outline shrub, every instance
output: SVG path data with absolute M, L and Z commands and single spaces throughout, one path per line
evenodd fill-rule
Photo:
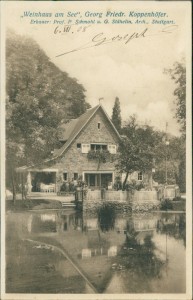
M 168 199 L 166 199 L 162 201 L 161 204 L 161 208 L 160 206 L 161 210 L 163 210 L 173 209 L 172 201 Z

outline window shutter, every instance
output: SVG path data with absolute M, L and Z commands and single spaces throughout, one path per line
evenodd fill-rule
M 88 153 L 90 150 L 90 144 L 82 144 L 82 153 Z
M 116 145 L 110 144 L 112 145 L 108 145 L 108 151 L 112 154 L 116 154 L 117 150 L 116 152 Z

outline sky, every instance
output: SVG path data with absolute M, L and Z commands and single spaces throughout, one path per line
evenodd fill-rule
M 187 46 L 187 7 L 180 2 L 148 2 L 144 4 L 140 2 L 84 2 L 64 2 L 27 2 L 6 2 L 6 27 L 13 28 L 16 33 L 28 35 L 34 38 L 49 57 L 61 70 L 65 71 L 72 77 L 77 79 L 86 89 L 86 99 L 93 107 L 99 103 L 99 98 L 103 98 L 101 103 L 111 117 L 115 98 L 119 96 L 123 123 L 127 121 L 130 115 L 136 114 L 141 123 L 147 123 L 161 130 L 165 130 L 168 121 L 168 132 L 179 136 L 179 127 L 174 117 L 175 113 L 174 94 L 175 84 L 168 75 L 164 73 L 164 69 L 171 68 L 175 61 L 179 61 L 186 56 Z M 137 19 L 128 16 L 131 11 L 138 12 L 162 12 L 168 15 L 164 20 L 170 20 L 174 25 L 171 33 L 166 32 L 169 25 L 151 24 L 153 18 L 139 18 L 139 20 L 145 20 L 146 24 L 135 24 Z M 133 33 L 141 33 L 147 28 L 145 37 L 134 39 L 125 44 L 125 40 L 108 43 L 76 51 L 57 57 L 59 54 L 77 49 L 86 44 L 97 45 L 91 41 L 94 37 L 98 42 L 105 38 L 111 41 L 115 36 L 124 37 L 127 33 L 129 38 Z M 76 20 L 100 20 L 102 24 L 88 24 L 84 33 L 80 25 L 73 25 L 68 33 L 60 34 L 53 31 L 63 30 L 64 25 L 53 24 L 54 20 L 61 21 L 64 19 L 65 24 L 71 19 L 73 24 Z M 123 12 L 133 24 L 104 24 L 106 11 L 115 12 Z M 23 17 L 24 11 L 52 13 L 52 18 L 50 24 L 30 24 L 31 20 L 41 20 L 35 17 Z M 103 13 L 103 17 L 84 17 L 86 13 Z M 64 18 L 54 18 L 53 13 L 64 12 Z M 66 18 L 68 12 L 78 12 L 77 17 Z M 107 18 L 110 23 L 112 19 L 122 19 L 119 17 Z

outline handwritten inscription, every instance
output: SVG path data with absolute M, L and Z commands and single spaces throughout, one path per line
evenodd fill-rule
M 84 32 L 92 25 L 82 26 L 73 26 L 76 24 L 71 24 L 73 25 L 56 26 L 56 28 L 54 30 L 54 34 L 63 34 L 71 32 L 72 33 L 76 32 L 76 33 L 80 32 Z
M 111 43 L 117 42 L 121 42 L 125 45 L 126 45 L 130 42 L 135 39 L 139 39 L 144 38 L 156 36 L 158 35 L 169 34 L 173 33 L 178 27 L 177 25 L 172 25 L 174 26 L 170 26 L 166 27 L 162 30 L 154 33 L 152 32 L 147 28 L 139 32 L 134 32 L 130 34 L 128 33 L 121 35 L 119 34 L 111 37 L 107 37 L 104 32 L 101 32 L 97 34 L 89 41 L 85 44 L 73 49 L 69 51 L 62 52 L 61 54 L 56 55 L 56 57 L 60 57 L 67 54 L 78 51 L 94 47 L 96 47 Z

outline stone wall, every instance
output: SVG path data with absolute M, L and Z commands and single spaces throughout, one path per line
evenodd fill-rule
M 154 201 L 158 200 L 158 196 L 157 191 L 135 191 L 134 196 L 134 200 L 137 201 Z
M 131 211 L 147 211 L 155 209 L 159 209 L 160 205 L 160 201 L 158 200 L 157 193 L 156 191 L 136 191 L 132 193 L 128 191 L 105 191 L 104 195 L 102 195 L 102 191 L 91 191 L 89 190 L 86 196 L 83 201 L 83 209 L 89 209 L 96 208 L 96 209 L 104 205 L 111 205 L 116 208 L 117 207 L 121 208 L 119 207 L 125 208 Z
M 82 171 L 96 171 L 98 167 L 98 160 L 88 160 L 87 155 L 82 153 L 80 148 L 76 148 L 78 143 L 95 143 L 118 144 L 118 138 L 116 134 L 101 110 L 98 111 L 92 118 L 86 126 L 76 138 L 69 147 L 67 151 L 62 155 L 58 162 L 53 164 L 50 168 L 58 169 L 59 171 L 57 178 L 58 183 L 63 177 L 63 172 L 68 172 L 68 177 L 70 180 L 75 172 L 82 176 Z M 101 163 L 98 171 L 106 171 L 115 172 L 115 162 L 107 162 L 105 163 Z M 98 122 L 100 122 L 100 131 L 98 128 Z

